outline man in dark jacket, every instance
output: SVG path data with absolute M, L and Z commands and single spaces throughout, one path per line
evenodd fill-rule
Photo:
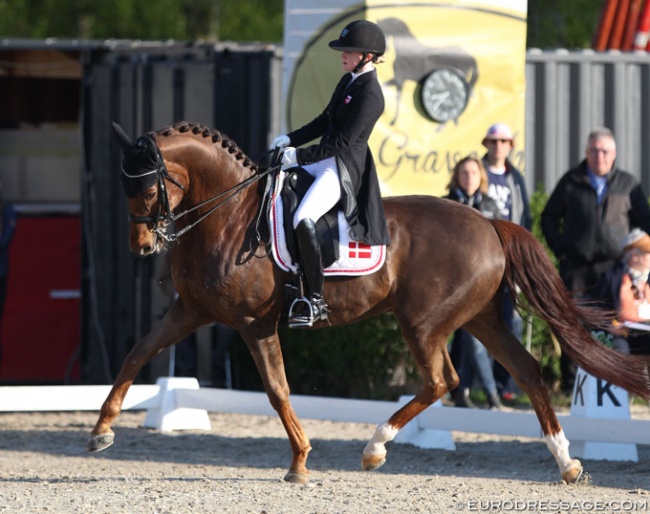
M 559 261 L 560 274 L 567 288 L 577 297 L 582 297 L 597 283 L 602 273 L 610 269 L 622 254 L 621 243 L 631 229 L 637 227 L 650 233 L 650 210 L 647 197 L 637 179 L 629 173 L 615 167 L 616 141 L 611 130 L 603 127 L 593 130 L 588 136 L 585 160 L 562 176 L 551 195 L 541 216 L 541 228 L 547 243 Z M 574 366 L 564 354 L 561 359 L 562 387 L 567 392 L 572 389 L 575 375 Z

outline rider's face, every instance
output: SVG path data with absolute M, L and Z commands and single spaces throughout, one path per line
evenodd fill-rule
M 342 65 L 344 72 L 352 72 L 362 59 L 363 58 L 363 54 L 359 52 L 354 52 L 342 51 L 341 54 Z

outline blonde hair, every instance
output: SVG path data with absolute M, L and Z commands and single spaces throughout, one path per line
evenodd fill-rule
M 487 194 L 489 181 L 487 173 L 480 159 L 472 155 L 468 155 L 457 162 L 453 169 L 451 178 L 447 188 L 450 192 L 456 189 L 460 189 L 458 178 L 459 173 L 463 165 L 468 162 L 474 162 L 477 164 L 481 178 L 480 181 L 479 191 L 484 194 Z

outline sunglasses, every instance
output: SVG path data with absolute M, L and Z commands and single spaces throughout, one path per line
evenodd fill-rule
M 512 142 L 511 141 L 510 139 L 488 139 L 487 142 L 497 144 L 495 143 L 499 142 L 503 144 Z

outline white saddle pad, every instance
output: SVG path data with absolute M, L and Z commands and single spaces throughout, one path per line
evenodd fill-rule
M 330 266 L 324 269 L 324 274 L 330 276 L 339 275 L 356 276 L 370 274 L 380 269 L 385 262 L 386 252 L 386 245 L 371 246 L 351 240 L 349 236 L 349 225 L 342 212 L 338 211 L 339 233 L 339 259 Z M 287 247 L 283 221 L 283 207 L 280 194 L 286 173 L 282 171 L 278 177 L 273 194 L 269 218 L 272 235 L 272 252 L 276 262 L 283 270 L 297 273 L 299 266 L 293 262 Z

